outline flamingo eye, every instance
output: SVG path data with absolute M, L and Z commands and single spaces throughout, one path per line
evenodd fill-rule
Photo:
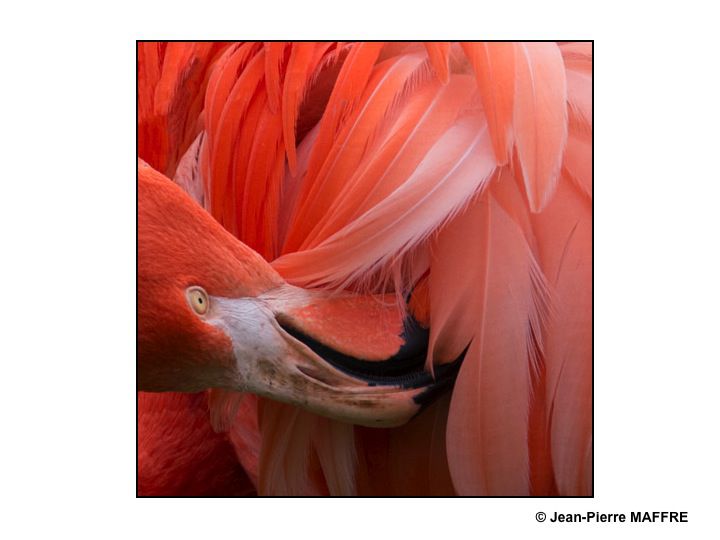
M 203 288 L 196 286 L 187 289 L 186 294 L 189 303 L 192 309 L 199 315 L 203 315 L 209 310 L 209 298 L 206 292 Z

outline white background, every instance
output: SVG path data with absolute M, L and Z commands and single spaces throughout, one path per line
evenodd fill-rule
M 7 538 L 295 538 L 331 539 L 421 538 L 495 538 L 718 537 L 718 346 L 718 188 L 719 106 L 717 19 L 705 2 L 511 2 L 327 2 L 219 2 L 200 1 L 89 3 L 71 2 L 6 4 L 0 24 L 2 55 L 0 137 L 1 343 L 0 536 Z M 579 499 L 151 500 L 135 498 L 135 39 L 401 39 L 595 39 L 595 499 Z M 588 512 L 689 511 L 690 524 L 566 525 L 535 522 L 535 512 Z

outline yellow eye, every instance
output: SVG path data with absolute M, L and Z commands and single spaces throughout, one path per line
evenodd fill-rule
M 209 310 L 209 298 L 206 292 L 203 288 L 196 286 L 187 289 L 186 294 L 189 303 L 192 309 L 199 315 L 203 315 Z

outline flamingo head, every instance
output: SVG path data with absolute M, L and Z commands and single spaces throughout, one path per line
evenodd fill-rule
M 432 397 L 451 385 L 460 363 L 443 367 L 432 376 L 423 369 L 427 346 L 427 330 L 404 317 L 394 304 L 377 297 L 330 294 L 291 286 L 258 254 L 235 238 L 171 181 L 142 163 L 138 174 L 138 389 L 144 391 L 170 391 L 193 392 L 213 388 L 245 391 L 293 404 L 332 418 L 375 427 L 401 425 L 417 413 Z

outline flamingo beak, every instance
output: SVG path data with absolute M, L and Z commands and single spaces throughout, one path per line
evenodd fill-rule
M 231 339 L 236 362 L 233 390 L 250 392 L 279 401 L 296 405 L 321 415 L 350 423 L 374 427 L 393 427 L 406 423 L 437 395 L 452 385 L 460 363 L 443 367 L 433 376 L 423 370 L 425 351 L 418 357 L 420 367 L 411 372 L 388 376 L 379 376 L 362 369 L 363 361 L 349 358 L 321 345 L 317 341 L 283 325 L 279 305 L 286 305 L 262 297 L 229 299 L 210 296 L 210 306 L 204 317 L 206 322 L 219 328 Z

